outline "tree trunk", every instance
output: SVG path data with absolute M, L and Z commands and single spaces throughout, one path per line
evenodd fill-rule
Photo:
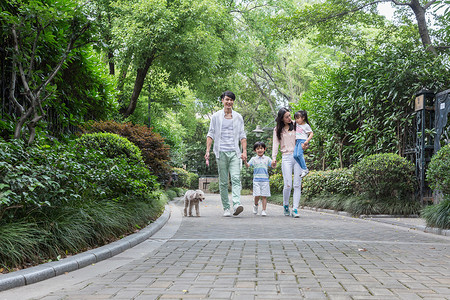
M 423 45 L 426 50 L 431 52 L 436 55 L 438 55 L 437 54 L 436 50 L 432 44 L 427 25 L 425 16 L 426 8 L 421 6 L 419 0 L 411 0 L 410 4 L 409 5 L 413 11 L 415 15 L 418 26 L 418 28 L 421 39 Z
M 114 55 L 110 49 L 108 52 L 109 71 L 110 75 L 115 75 L 115 65 L 113 61 Z
M 121 112 L 124 116 L 125 118 L 133 114 L 134 110 L 135 110 L 140 93 L 144 84 L 145 78 L 147 74 L 149 68 L 152 64 L 154 57 L 155 56 L 151 56 L 151 57 L 147 59 L 145 64 L 144 67 L 138 69 L 135 81 L 133 92 L 131 96 L 130 102 L 126 110 Z

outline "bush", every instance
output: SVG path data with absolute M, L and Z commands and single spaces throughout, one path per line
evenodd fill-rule
M 333 195 L 337 194 L 348 195 L 352 194 L 352 171 L 349 169 L 343 168 L 345 169 L 339 169 L 323 171 L 311 171 L 302 181 L 302 195 L 306 200 L 310 199 L 315 196 L 322 195 Z
M 219 193 L 220 189 L 219 191 L 219 182 L 214 181 L 209 184 L 209 191 L 212 193 Z
M 188 172 L 188 183 L 187 188 L 188 188 L 193 190 L 198 189 L 199 183 L 199 178 L 198 174 L 192 173 L 193 172 Z
M 166 194 L 169 200 L 173 200 L 176 196 L 177 198 L 177 194 L 176 191 L 172 190 L 173 189 L 168 189 L 167 191 L 166 189 Z
M 374 199 L 412 199 L 415 188 L 414 165 L 398 155 L 390 153 L 385 154 L 376 154 L 364 158 L 353 167 L 353 185 L 356 193 L 367 196 Z
M 95 133 L 91 134 L 85 134 L 80 137 L 77 141 L 78 145 L 84 146 L 89 149 L 102 151 L 106 157 L 113 158 L 124 157 L 130 160 L 131 162 L 138 163 L 142 161 L 142 157 L 140 149 L 132 143 L 125 138 L 121 137 L 118 135 L 110 133 Z
M 160 183 L 168 180 L 170 175 L 170 168 L 169 164 L 170 156 L 169 146 L 165 143 L 163 138 L 157 133 L 153 132 L 151 128 L 143 125 L 134 125 L 130 123 L 118 123 L 114 121 L 102 121 L 100 122 L 93 122 L 89 123 L 82 128 L 83 132 L 87 133 L 96 132 L 107 132 L 114 133 L 126 138 L 140 149 L 144 162 L 153 174 L 157 176 Z
M 421 217 L 423 217 L 426 221 L 427 226 L 439 228 L 444 229 L 450 229 L 450 196 L 447 195 L 439 204 L 428 206 L 422 210 Z
M 241 177 L 241 181 L 242 189 L 252 189 L 253 187 L 253 167 L 250 167 L 248 168 L 244 166 L 245 167 L 241 168 L 241 174 L 240 172 Z
M 426 173 L 426 177 L 429 183 L 431 188 L 439 190 L 446 195 L 450 195 L 450 144 L 448 144 L 443 147 L 433 156 L 429 165 Z
M 171 184 L 173 185 L 171 186 L 190 189 L 198 189 L 198 183 L 199 177 L 197 174 L 189 172 L 186 170 L 182 168 L 173 168 L 172 171 L 176 173 L 177 173 L 177 180 Z
M 282 174 L 276 173 L 269 177 L 270 187 L 271 193 L 282 193 L 284 185 Z

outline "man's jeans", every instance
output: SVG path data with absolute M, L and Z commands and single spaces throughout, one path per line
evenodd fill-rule
M 241 185 L 240 174 L 241 164 L 240 159 L 234 151 L 228 152 L 220 152 L 217 161 L 219 177 L 219 188 L 222 202 L 224 210 L 230 209 L 230 205 L 228 195 L 228 184 L 229 174 L 231 179 L 232 191 L 232 198 L 233 206 L 241 204 L 240 199 L 241 189 Z

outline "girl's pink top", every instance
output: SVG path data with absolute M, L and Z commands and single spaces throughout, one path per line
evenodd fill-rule
M 280 147 L 280 151 L 282 155 L 289 154 L 293 154 L 295 146 L 296 140 L 296 136 L 295 138 L 296 133 L 295 130 L 289 131 L 284 128 L 283 129 L 281 133 L 281 141 L 277 139 L 276 130 L 276 126 L 273 131 L 273 141 L 272 160 L 275 160 L 277 156 L 279 145 Z

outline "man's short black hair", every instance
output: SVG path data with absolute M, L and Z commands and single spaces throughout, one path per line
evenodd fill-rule
M 257 148 L 260 147 L 264 148 L 264 150 L 266 150 L 266 146 L 264 142 L 259 142 L 259 141 L 255 143 L 253 147 L 253 149 L 255 152 Z
M 230 97 L 231 99 L 235 100 L 236 97 L 234 93 L 230 91 L 227 91 L 223 92 L 220 98 L 221 98 L 222 101 L 225 97 L 226 96 Z

